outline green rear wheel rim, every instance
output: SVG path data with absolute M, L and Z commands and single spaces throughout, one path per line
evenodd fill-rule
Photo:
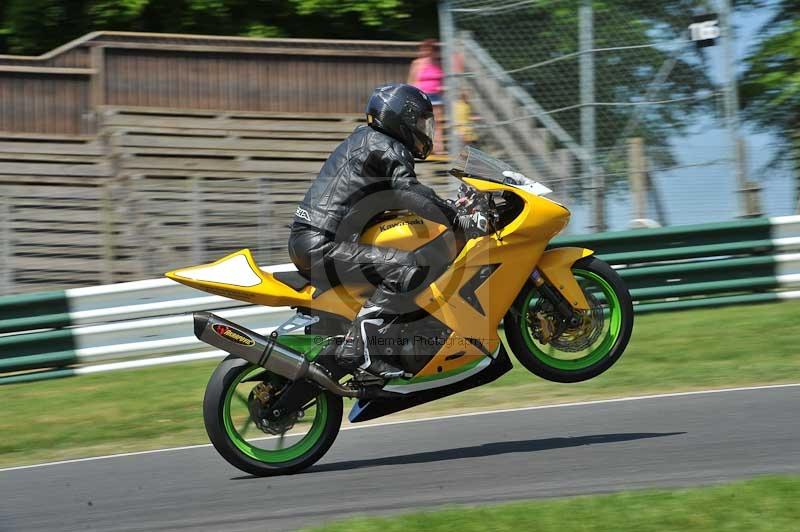
M 327 395 L 323 392 L 318 396 L 316 406 L 316 414 L 312 425 L 308 432 L 297 442 L 285 448 L 273 450 L 263 449 L 253 445 L 244 438 L 235 427 L 231 414 L 231 403 L 236 394 L 236 388 L 244 379 L 262 368 L 252 365 L 239 374 L 227 391 L 223 407 L 223 419 L 226 432 L 230 439 L 238 449 L 251 458 L 266 463 L 275 464 L 288 462 L 298 459 L 311 450 L 322 437 L 327 420 L 328 412 Z
M 555 357 L 550 353 L 544 351 L 535 341 L 525 318 L 521 319 L 519 325 L 522 336 L 530 352 L 541 362 L 553 368 L 566 371 L 576 371 L 588 368 L 599 362 L 609 355 L 620 334 L 622 322 L 622 310 L 619 299 L 611 285 L 603 278 L 596 273 L 585 270 L 575 269 L 572 273 L 577 277 L 593 281 L 598 285 L 604 295 L 608 306 L 608 318 L 609 326 L 602 339 L 590 352 L 579 358 L 573 359 L 564 359 Z M 532 289 L 526 296 L 523 305 L 523 312 L 527 313 L 537 294 L 536 289 Z

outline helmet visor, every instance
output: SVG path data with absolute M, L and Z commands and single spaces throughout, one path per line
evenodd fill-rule
M 423 159 L 429 155 L 432 149 L 435 132 L 435 118 L 430 114 L 429 116 L 418 118 L 416 126 L 415 143 L 415 147 L 417 151 Z
M 417 129 L 422 132 L 432 141 L 433 141 L 435 133 L 435 120 L 432 115 L 427 117 L 422 117 L 418 119 Z

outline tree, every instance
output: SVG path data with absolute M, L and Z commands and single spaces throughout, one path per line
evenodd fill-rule
M 745 61 L 745 70 L 741 78 L 740 91 L 745 118 L 765 129 L 774 132 L 780 148 L 772 160 L 773 164 L 785 163 L 794 151 L 795 164 L 800 163 L 800 3 L 796 0 L 780 0 L 773 4 L 774 14 L 760 31 L 761 37 L 749 51 Z M 763 7 L 764 2 L 757 2 L 755 7 Z
M 602 49 L 594 53 L 597 153 L 608 172 L 623 174 L 625 162 L 625 144 L 628 137 L 644 137 L 650 158 L 660 165 L 667 166 L 675 163 L 669 141 L 694 125 L 700 113 L 714 113 L 715 88 L 705 66 L 703 53 L 687 42 L 685 36 L 697 4 L 694 0 L 655 2 L 640 0 L 619 0 L 604 2 L 594 0 L 593 5 L 593 48 Z M 456 12 L 456 24 L 460 30 L 468 30 L 476 40 L 518 84 L 529 92 L 574 139 L 580 141 L 580 93 L 582 83 L 579 66 L 579 1 L 542 0 L 534 3 L 515 2 Z M 664 65 L 670 66 L 669 75 L 653 84 Z M 612 160 L 604 159 L 616 147 Z M 665 102 L 660 104 L 647 104 L 654 101 Z
M 0 53 L 37 54 L 47 51 L 91 31 L 102 30 L 115 30 L 226 35 L 243 35 L 259 37 L 299 37 L 369 39 L 417 39 L 434 36 L 438 31 L 435 0 L 212 0 L 5 0 L 0 6 Z
M 88 24 L 87 15 L 84 9 L 84 0 L 12 0 L 4 3 L 4 10 L 2 14 L 2 30 L 5 35 L 9 51 L 17 54 L 41 53 L 58 45 L 80 34 Z

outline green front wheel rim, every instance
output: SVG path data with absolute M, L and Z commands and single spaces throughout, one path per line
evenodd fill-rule
M 324 432 L 328 414 L 327 396 L 324 392 L 318 396 L 316 406 L 316 414 L 312 426 L 306 435 L 295 443 L 283 449 L 269 450 L 257 447 L 248 442 L 235 427 L 231 414 L 231 403 L 236 394 L 236 388 L 245 378 L 262 368 L 255 366 L 250 366 L 237 376 L 228 389 L 223 406 L 223 420 L 226 433 L 234 445 L 242 452 L 251 458 L 265 463 L 276 464 L 290 462 L 300 458 L 311 450 L 318 443 Z
M 554 357 L 544 351 L 535 341 L 524 317 L 519 322 L 520 331 L 528 349 L 539 361 L 553 368 L 566 371 L 579 371 L 590 367 L 604 359 L 612 350 L 620 334 L 622 327 L 622 308 L 618 297 L 612 286 L 602 277 L 596 273 L 585 270 L 576 269 L 572 271 L 576 276 L 596 282 L 604 295 L 608 306 L 608 314 L 609 327 L 600 343 L 584 356 L 574 359 L 563 359 Z M 527 312 L 537 293 L 533 288 L 525 298 L 522 308 Z

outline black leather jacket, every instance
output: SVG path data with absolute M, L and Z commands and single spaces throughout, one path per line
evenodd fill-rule
M 372 218 L 381 212 L 389 210 L 407 209 L 424 218 L 444 224 L 452 224 L 456 214 L 453 208 L 432 190 L 418 182 L 414 169 L 414 158 L 407 148 L 397 140 L 368 126 L 360 126 L 339 145 L 324 164 L 319 174 L 295 212 L 294 223 L 312 227 L 324 233 L 343 236 L 358 234 Z

